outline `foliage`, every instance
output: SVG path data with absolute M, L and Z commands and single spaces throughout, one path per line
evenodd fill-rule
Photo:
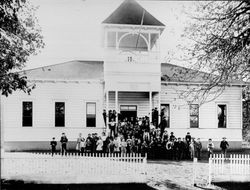
M 184 45 L 180 48 L 185 52 L 182 59 L 189 63 L 192 73 L 186 73 L 186 77 L 190 80 L 200 74 L 200 71 L 204 71 L 208 73 L 203 75 L 202 83 L 204 84 L 186 93 L 186 95 L 194 96 L 195 92 L 197 98 L 201 98 L 200 102 L 210 101 L 220 95 L 226 87 L 234 83 L 250 82 L 250 0 L 246 0 L 242 1 L 224 1 L 196 2 L 196 11 L 187 14 L 192 18 L 185 30 L 184 38 L 189 42 Z
M 1 94 L 7 96 L 17 89 L 24 91 L 29 93 L 34 86 L 33 84 L 28 84 L 26 77 L 17 72 L 17 71 L 22 69 L 27 61 L 29 56 L 38 52 L 38 50 L 44 47 L 44 43 L 43 43 L 40 29 L 37 23 L 37 20 L 35 16 L 35 7 L 31 5 L 28 1 L 24 0 L 1 0 L 0 3 L 0 69 L 0 88 Z

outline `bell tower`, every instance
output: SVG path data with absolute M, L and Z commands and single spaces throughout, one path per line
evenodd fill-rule
M 103 21 L 104 35 L 104 49 L 105 53 L 104 60 L 104 70 L 105 90 L 120 90 L 143 91 L 160 91 L 161 66 L 159 54 L 160 50 L 158 41 L 161 34 L 165 27 L 165 26 L 142 7 L 135 0 L 125 0 L 110 16 Z
M 161 71 L 159 38 L 166 25 L 163 24 L 154 17 L 139 4 L 134 0 L 125 0 L 111 15 L 102 22 L 104 34 L 104 78 L 107 110 L 109 105 L 109 92 L 115 92 L 115 109 L 119 111 L 118 106 L 118 92 L 136 92 L 149 94 L 149 102 L 151 102 L 150 109 L 152 106 L 152 93 L 160 93 L 161 85 Z

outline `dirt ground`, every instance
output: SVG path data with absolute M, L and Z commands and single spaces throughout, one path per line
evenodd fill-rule
M 198 161 L 194 168 L 194 163 L 191 161 L 180 161 L 158 160 L 147 160 L 147 177 L 146 179 L 148 187 L 159 190 L 197 190 L 202 188 L 194 186 L 194 183 L 204 188 L 208 181 L 208 163 L 207 159 L 203 159 L 202 161 Z M 218 186 L 212 186 L 212 189 L 218 190 L 233 189 L 239 189 L 239 185 L 234 187 L 236 188 L 231 188 L 226 184 L 223 188 Z M 240 189 L 250 189 L 249 185 L 247 188 L 240 188 Z M 194 173 L 196 174 L 194 178 Z M 195 172 L 194 170 L 195 167 Z
M 196 165 L 196 176 L 195 181 L 194 181 L 193 172 L 194 174 L 193 167 L 193 162 L 189 161 L 181 161 L 179 162 L 162 160 L 159 160 L 155 161 L 148 161 L 148 165 L 147 182 L 148 185 L 155 188 L 156 189 L 164 190 L 173 189 L 201 189 L 199 188 L 194 187 L 194 183 L 201 184 L 206 184 L 208 180 L 208 163 L 203 161 L 204 162 L 198 162 Z

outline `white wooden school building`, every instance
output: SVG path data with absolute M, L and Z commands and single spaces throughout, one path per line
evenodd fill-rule
M 70 142 L 70 146 L 74 148 L 76 139 L 81 132 L 85 137 L 89 133 L 96 133 L 100 135 L 105 130 L 103 116 L 103 109 L 109 110 L 111 109 L 129 116 L 135 116 L 140 117 L 147 116 L 151 117 L 151 110 L 156 107 L 160 110 L 165 107 L 169 127 L 168 132 L 174 132 L 176 137 L 184 137 L 188 131 L 196 138 L 200 138 L 205 146 L 208 138 L 212 138 L 217 147 L 223 136 L 228 139 L 231 148 L 240 148 L 242 139 L 242 85 L 238 83 L 233 83 L 216 99 L 199 107 L 196 103 L 190 104 L 178 94 L 178 91 L 202 84 L 202 80 L 199 76 L 188 81 L 182 80 L 181 74 L 176 70 L 186 70 L 185 68 L 167 63 L 161 63 L 159 57 L 160 50 L 159 45 L 159 38 L 165 26 L 137 3 L 132 0 L 126 0 L 107 18 L 101 23 L 103 27 L 103 42 L 104 60 L 100 61 L 76 60 L 29 70 L 23 72 L 31 83 L 35 83 L 36 87 L 30 95 L 17 91 L 7 97 L 1 96 L 1 116 L 2 136 L 5 150 L 29 150 L 50 149 L 49 142 L 53 136 L 58 142 L 62 132 L 65 132 Z M 217 119 L 222 117 L 222 120 Z

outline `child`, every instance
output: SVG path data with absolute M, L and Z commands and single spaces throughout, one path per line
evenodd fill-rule
M 213 154 L 214 145 L 211 138 L 210 138 L 207 145 L 208 154 L 208 158 L 210 158 L 210 155 Z
M 53 137 L 51 142 L 50 143 L 51 147 L 51 151 L 52 155 L 53 156 L 56 151 L 57 142 L 55 141 L 55 137 Z
M 123 137 L 121 144 L 121 153 L 123 153 L 123 154 L 127 152 L 126 150 L 127 146 L 127 143 Z

